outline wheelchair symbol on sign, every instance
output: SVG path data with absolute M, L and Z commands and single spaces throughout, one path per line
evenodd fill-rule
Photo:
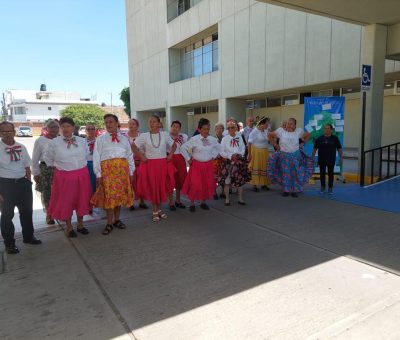
M 362 81 L 363 84 L 368 85 L 372 82 L 371 81 L 368 73 L 366 68 L 364 66 L 363 70 Z

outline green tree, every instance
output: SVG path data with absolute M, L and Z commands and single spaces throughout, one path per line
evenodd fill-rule
M 72 118 L 77 126 L 83 126 L 90 122 L 90 123 L 94 123 L 97 127 L 103 127 L 104 125 L 103 117 L 105 113 L 103 109 L 96 105 L 90 104 L 74 104 L 69 106 L 68 106 L 60 112 L 61 117 L 68 117 Z
M 124 104 L 124 109 L 126 113 L 130 116 L 131 116 L 131 112 L 130 97 L 130 89 L 129 87 L 125 87 L 121 92 L 120 95 L 120 99 Z

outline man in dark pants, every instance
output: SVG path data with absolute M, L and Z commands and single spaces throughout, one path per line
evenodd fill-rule
M 20 250 L 16 247 L 14 238 L 15 230 L 12 220 L 14 216 L 14 210 L 16 206 L 19 211 L 24 243 L 36 245 L 42 242 L 34 236 L 34 231 L 32 219 L 32 210 L 33 198 L 32 191 L 31 172 L 30 168 L 31 160 L 25 146 L 15 141 L 15 128 L 13 124 L 9 122 L 1 122 L 0 127 L 0 180 L 1 232 L 4 242 L 6 250 L 8 254 L 18 254 Z
M 333 126 L 330 124 L 324 125 L 324 134 L 316 139 L 312 155 L 313 159 L 318 149 L 318 162 L 320 170 L 321 193 L 324 193 L 326 189 L 325 179 L 326 171 L 326 167 L 328 170 L 328 194 L 333 194 L 334 168 L 336 160 L 336 150 L 338 151 L 340 158 L 341 165 L 343 162 L 343 156 L 342 147 L 340 142 L 336 135 L 332 135 Z

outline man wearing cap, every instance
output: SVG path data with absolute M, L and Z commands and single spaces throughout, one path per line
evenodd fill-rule
M 24 243 L 36 245 L 42 242 L 34 236 L 34 231 L 32 219 L 33 201 L 31 175 L 30 164 L 31 166 L 31 160 L 25 146 L 15 141 L 15 128 L 13 124 L 5 121 L 0 123 L 0 193 L 1 221 L 0 219 L 1 232 L 4 242 L 6 250 L 8 254 L 18 254 L 20 250 L 16 247 L 14 238 L 15 230 L 12 220 L 14 216 L 14 210 L 16 206 L 19 211 Z

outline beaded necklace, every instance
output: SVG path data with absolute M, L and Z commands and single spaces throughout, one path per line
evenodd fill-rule
M 150 137 L 151 143 L 153 147 L 158 149 L 160 147 L 161 141 L 161 137 L 160 132 L 157 133 L 159 137 L 158 144 L 159 145 L 155 145 L 153 139 L 151 131 L 150 133 Z

